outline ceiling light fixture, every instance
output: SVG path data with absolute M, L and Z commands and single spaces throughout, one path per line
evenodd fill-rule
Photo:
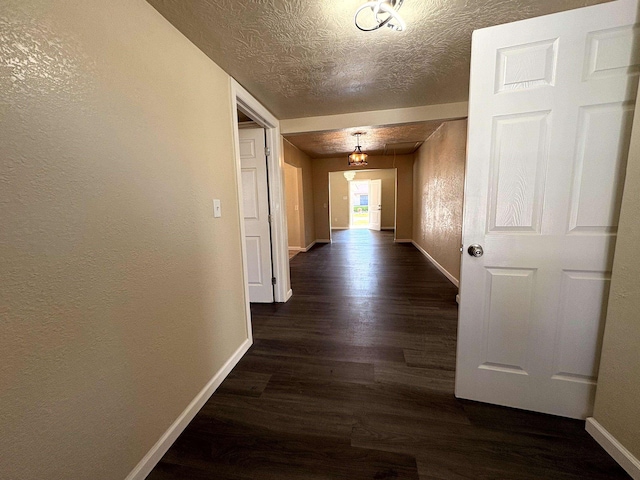
M 360 136 L 366 134 L 363 132 L 357 132 L 351 135 L 357 136 L 357 144 L 353 152 L 349 155 L 348 160 L 348 166 L 367 166 L 367 159 L 368 155 L 360 150 L 361 148 L 359 138 Z
M 387 26 L 393 30 L 400 31 L 406 30 L 406 25 L 403 19 L 399 15 L 398 11 L 402 5 L 404 0 L 377 0 L 375 1 L 369 1 L 362 5 L 356 12 L 354 16 L 354 22 L 357 28 L 362 31 L 369 32 L 379 29 L 384 26 Z M 362 21 L 363 17 L 368 20 L 363 27 Z M 362 13 L 370 9 L 372 14 Z
M 355 178 L 356 174 L 356 172 L 354 171 L 344 171 L 343 174 L 345 178 L 348 182 L 353 180 Z

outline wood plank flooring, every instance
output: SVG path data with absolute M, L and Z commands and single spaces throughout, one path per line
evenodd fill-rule
M 460 400 L 453 397 L 457 316 L 456 289 L 410 244 L 394 244 L 392 232 L 371 232 L 367 230 L 333 231 L 334 244 L 318 246 L 291 259 L 293 298 L 286 304 L 252 304 L 254 345 L 170 449 L 148 478 L 153 479 L 310 479 L 377 479 L 624 479 L 630 477 L 585 433 L 583 422 Z

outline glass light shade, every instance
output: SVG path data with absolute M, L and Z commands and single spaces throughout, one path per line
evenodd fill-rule
M 355 178 L 356 174 L 356 172 L 354 171 L 346 171 L 342 173 L 347 181 L 351 181 Z
M 368 155 L 362 152 L 359 145 L 357 146 L 353 153 L 349 154 L 349 166 L 367 166 L 367 159 Z

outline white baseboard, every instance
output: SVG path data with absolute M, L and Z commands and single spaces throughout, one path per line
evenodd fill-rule
M 309 245 L 305 247 L 300 250 L 302 252 L 306 252 L 310 250 L 316 243 L 316 240 L 309 244 Z
M 293 294 L 292 289 L 289 289 L 286 294 L 284 301 L 285 303 L 291 298 Z
M 303 253 L 307 252 L 317 243 L 331 243 L 327 240 L 328 241 L 320 240 L 316 240 L 318 241 L 314 241 L 307 246 L 305 247 L 287 247 L 290 252 L 296 251 L 294 252 L 303 252 Z
M 585 429 L 615 461 L 635 480 L 640 480 L 640 461 L 619 442 L 596 420 L 592 417 L 587 417 Z
M 459 288 L 459 281 L 449 272 L 443 267 L 427 252 L 419 245 L 414 241 L 410 241 L 430 262 L 442 273 L 446 276 L 448 280 L 452 282 L 455 286 Z
M 412 243 L 414 242 L 410 239 L 396 239 L 395 238 L 394 243 Z
M 331 243 L 331 239 L 318 239 L 313 243 Z
M 146 478 L 190 422 L 235 366 L 248 350 L 253 342 L 248 338 L 236 351 L 207 384 L 196 396 L 151 449 L 131 472 L 126 478 L 126 480 L 142 480 Z
M 350 228 L 348 227 L 331 227 L 331 230 L 347 230 Z

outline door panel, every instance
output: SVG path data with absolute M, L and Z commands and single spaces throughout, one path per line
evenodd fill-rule
M 484 359 L 481 367 L 489 370 L 494 369 L 519 374 L 526 374 L 526 351 L 521 348 L 522 344 L 526 342 L 530 320 L 530 305 L 532 300 L 535 277 L 535 270 L 527 269 L 510 269 L 492 268 L 487 270 L 487 302 L 488 308 L 485 314 L 485 331 L 483 336 L 486 340 Z
M 369 186 L 369 223 L 370 221 L 369 229 L 377 230 L 381 230 L 381 179 L 371 180 Z
M 540 232 L 543 203 L 543 191 L 546 168 L 548 157 L 547 150 L 549 111 L 507 116 L 495 119 L 491 166 L 492 170 L 491 183 L 490 232 L 502 231 L 528 233 Z
M 580 109 L 578 136 L 577 140 L 578 144 L 574 175 L 570 232 L 611 232 L 616 230 L 621 201 L 622 189 L 632 125 L 633 105 L 627 102 L 592 106 Z M 615 162 L 601 162 L 601 158 L 610 158 Z
M 239 148 L 241 160 L 241 175 L 243 194 L 243 208 L 245 228 L 245 240 L 247 255 L 247 263 L 250 302 L 273 303 L 272 269 L 267 176 L 267 168 L 265 150 L 265 134 L 263 128 L 239 129 Z
M 556 339 L 554 357 L 556 361 L 554 378 L 558 379 L 562 377 L 567 380 L 596 384 L 600 354 L 600 350 L 604 328 L 606 309 L 610 280 L 610 275 L 602 272 L 586 272 L 564 271 L 562 279 L 558 334 Z
M 261 247 L 261 241 L 260 237 L 252 236 L 246 236 L 245 241 L 247 254 L 248 268 L 248 282 L 250 286 L 260 286 L 264 284 L 263 272 L 262 270 L 260 261 L 262 256 Z
M 556 38 L 507 48 L 498 49 L 498 63 L 496 83 L 496 93 L 513 90 L 529 89 L 544 86 L 554 85 L 557 60 L 557 54 L 558 42 Z
M 259 211 L 258 184 L 258 173 L 256 168 L 244 168 L 243 166 L 241 173 L 242 177 L 243 195 L 244 219 L 259 220 L 260 216 Z
M 636 0 L 618 1 L 475 31 L 473 36 L 464 214 L 456 389 L 458 397 L 578 418 L 591 414 L 596 382 L 609 282 L 639 69 L 640 57 L 631 45 L 637 42 L 639 30 L 633 25 L 637 12 Z M 471 243 L 483 245 L 484 255 L 476 259 L 465 252 Z
M 585 71 L 584 79 L 589 80 L 615 76 L 624 78 L 630 74 L 638 73 L 640 66 L 640 50 L 634 48 L 638 33 L 639 27 L 630 25 L 589 33 L 587 40 L 588 44 L 586 52 Z

